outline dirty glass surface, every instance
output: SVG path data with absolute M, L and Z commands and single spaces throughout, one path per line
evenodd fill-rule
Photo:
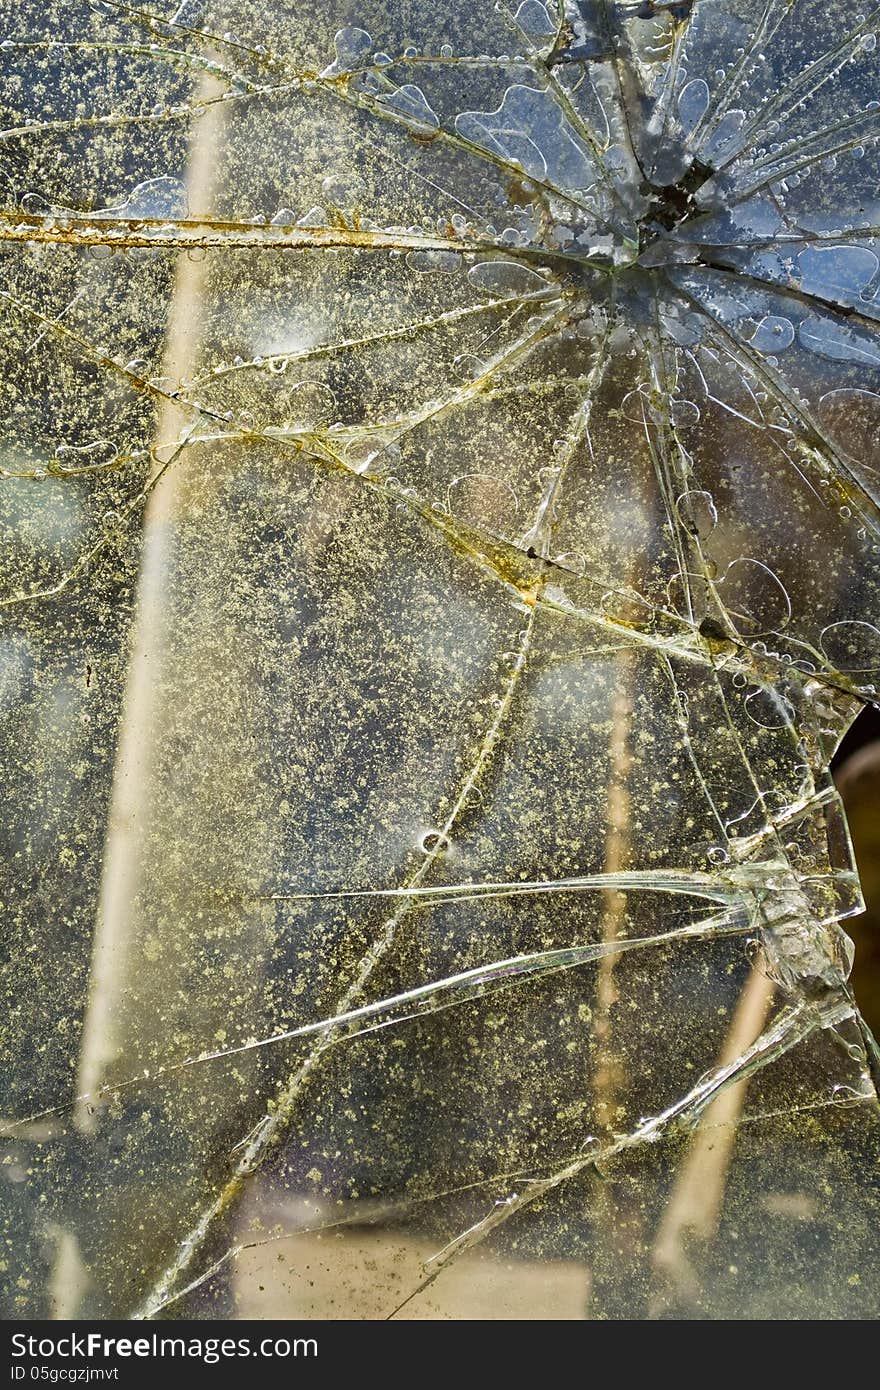
M 827 763 L 880 671 L 880 252 L 878 8 L 864 0 L 411 0 L 1 0 L 2 410 L 0 457 L 3 918 L 2 1305 L 5 1317 L 871 1318 L 878 1307 L 877 1052 L 850 991 L 847 921 L 862 901 L 845 823 Z

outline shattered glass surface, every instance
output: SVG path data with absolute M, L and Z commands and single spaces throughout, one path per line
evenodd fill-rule
M 876 8 L 865 0 L 443 0 L 151 0 L 1 0 L 3 409 L 0 453 L 3 922 L 2 1304 L 5 1317 L 875 1317 L 878 1310 L 877 1051 L 851 995 L 845 920 L 862 906 L 848 832 L 827 765 L 847 726 L 876 695 L 880 657 L 880 113 Z

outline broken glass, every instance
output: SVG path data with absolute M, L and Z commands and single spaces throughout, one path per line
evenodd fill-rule
M 878 1309 L 877 1050 L 851 993 L 846 919 L 861 910 L 858 879 L 828 763 L 847 726 L 876 697 L 880 659 L 880 395 L 877 9 L 858 0 L 528 0 L 477 5 L 459 0 L 150 0 L 2 0 L 3 437 L 0 458 L 4 982 L 3 1304 L 7 1317 L 871 1317 Z

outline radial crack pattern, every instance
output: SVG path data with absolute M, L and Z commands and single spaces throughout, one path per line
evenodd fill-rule
M 3 1308 L 10 1317 L 418 1316 L 553 1316 L 867 1317 L 878 1313 L 877 1049 L 848 985 L 852 950 L 841 924 L 863 905 L 844 817 L 827 767 L 854 715 L 880 700 L 880 258 L 878 10 L 844 0 L 526 0 L 476 7 L 461 0 L 270 0 L 0 0 L 0 249 L 4 262 L 1 664 L 5 940 Z

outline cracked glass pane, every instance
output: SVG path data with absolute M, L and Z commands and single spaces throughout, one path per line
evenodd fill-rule
M 2 1276 L 5 1317 L 862 1318 L 878 1314 L 878 1051 L 852 995 L 846 921 L 863 906 L 845 820 L 827 765 L 880 675 L 880 238 L 877 9 L 858 0 L 445 0 L 150 0 L 2 0 L 2 633 L 4 1036 Z

